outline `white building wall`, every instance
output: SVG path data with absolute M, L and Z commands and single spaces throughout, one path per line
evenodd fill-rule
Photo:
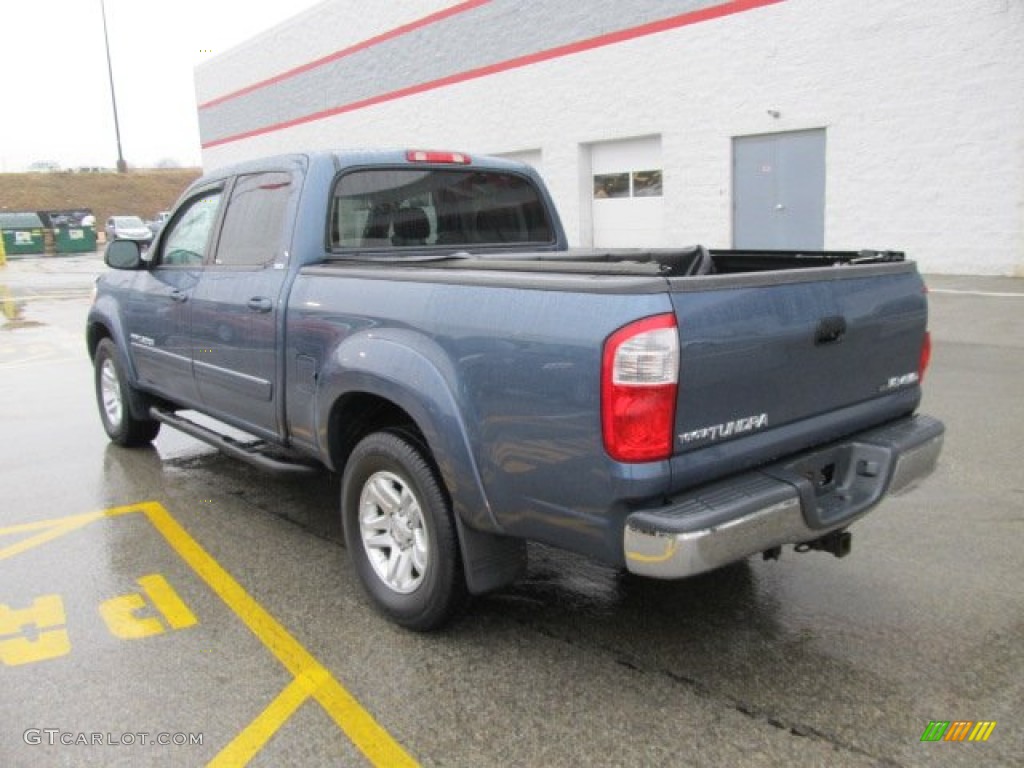
M 456 5 L 452 0 L 403 0 L 399 2 L 378 2 L 358 3 L 351 0 L 325 0 L 260 35 L 198 66 L 195 75 L 197 104 L 202 104 L 219 96 L 237 91 L 393 31 L 405 24 L 421 19 Z
M 727 247 L 731 244 L 731 139 L 736 136 L 816 128 L 827 130 L 825 246 L 830 249 L 891 248 L 906 250 L 927 273 L 1024 274 L 1024 2 L 1014 0 L 784 0 L 779 3 L 488 76 L 204 149 L 206 168 L 277 152 L 360 146 L 404 146 L 500 153 L 540 149 L 546 178 L 573 244 L 589 242 L 591 181 L 587 146 L 599 142 L 660 134 L 664 169 L 664 244 Z M 456 4 L 426 1 L 374 4 L 329 0 L 283 26 L 202 66 L 196 72 L 198 102 L 207 101 Z

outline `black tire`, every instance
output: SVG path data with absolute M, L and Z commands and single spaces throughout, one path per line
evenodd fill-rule
M 117 348 L 112 339 L 104 338 L 99 342 L 94 357 L 94 381 L 98 410 L 105 431 L 112 442 L 125 447 L 135 447 L 149 444 L 159 434 L 160 422 L 147 418 L 139 419 L 132 413 L 131 402 L 138 400 L 139 395 L 127 381 Z
M 363 587 L 379 611 L 398 624 L 412 630 L 427 631 L 439 628 L 465 607 L 467 592 L 450 500 L 425 450 L 403 433 L 377 432 L 363 438 L 350 456 L 343 475 L 341 493 L 341 512 L 347 548 Z

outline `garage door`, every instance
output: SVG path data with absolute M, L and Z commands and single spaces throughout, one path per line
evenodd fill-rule
M 664 245 L 664 213 L 662 181 L 661 138 L 658 136 L 591 144 L 593 245 L 599 248 L 635 247 L 658 247 Z

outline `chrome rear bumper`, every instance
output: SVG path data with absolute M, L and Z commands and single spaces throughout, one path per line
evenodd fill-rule
M 945 428 L 940 421 L 919 414 L 858 434 L 831 445 L 700 488 L 676 498 L 665 507 L 634 512 L 626 520 L 624 539 L 625 566 L 633 573 L 663 579 L 676 579 L 698 574 L 783 545 L 810 542 L 849 525 L 874 507 L 885 495 L 904 492 L 933 471 L 941 451 Z

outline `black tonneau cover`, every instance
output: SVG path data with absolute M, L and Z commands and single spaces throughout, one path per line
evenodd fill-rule
M 527 272 L 546 272 L 654 275 L 674 277 L 743 273 L 899 262 L 906 258 L 903 252 L 886 250 L 832 251 L 709 250 L 702 245 L 671 249 L 572 249 L 564 251 L 518 251 L 483 249 L 473 252 L 466 250 L 449 251 L 435 247 L 401 252 L 368 252 L 332 256 L 330 260 L 396 265 L 443 267 L 458 269 L 505 270 Z

